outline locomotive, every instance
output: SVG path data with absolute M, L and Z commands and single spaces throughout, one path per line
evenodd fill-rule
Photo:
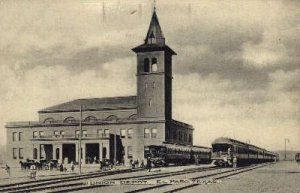
M 145 146 L 144 153 L 146 159 L 150 159 L 150 160 L 152 164 L 153 162 L 154 166 L 167 166 L 170 164 L 180 165 L 205 163 L 210 163 L 211 161 L 211 148 L 199 146 L 189 146 L 173 144 L 163 144 L 161 145 L 153 145 Z
M 239 165 L 244 165 L 254 163 L 259 163 L 277 161 L 279 157 L 278 153 L 271 152 L 253 145 L 228 138 L 222 137 L 221 138 L 217 138 L 212 144 L 212 159 L 215 165 L 224 167 L 228 166 L 232 166 L 234 161 Z

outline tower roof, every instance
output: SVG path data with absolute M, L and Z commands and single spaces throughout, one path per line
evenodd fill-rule
M 145 44 L 148 44 L 165 45 L 165 39 L 159 23 L 156 13 L 155 9 L 154 11 L 151 20 L 150 25 L 148 30 L 147 35 L 145 39 Z
M 155 9 L 154 9 L 150 23 L 149 29 L 148 30 L 147 35 L 144 41 L 144 44 L 141 45 L 132 49 L 135 52 L 156 51 L 167 51 L 172 54 L 176 55 L 176 53 L 169 47 L 165 44 L 165 38 L 161 29 L 158 19 Z

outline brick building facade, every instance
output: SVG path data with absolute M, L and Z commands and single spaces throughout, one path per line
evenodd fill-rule
M 82 164 L 88 164 L 105 159 L 111 159 L 128 164 L 130 160 L 140 160 L 144 159 L 144 146 L 152 144 L 161 144 L 165 142 L 178 144 L 189 145 L 193 145 L 193 126 L 172 119 L 172 56 L 176 54 L 172 49 L 165 44 L 165 39 L 163 34 L 155 10 L 152 17 L 146 38 L 143 44 L 132 49 L 137 55 L 137 96 L 83 99 L 79 99 L 43 109 L 38 112 L 39 120 L 34 122 L 10 122 L 6 124 L 7 132 L 7 151 L 10 156 L 10 164 L 17 164 L 25 159 L 42 160 L 57 160 L 60 162 L 79 162 L 79 138 L 81 138 L 82 158 Z M 82 128 L 82 136 L 80 136 L 80 128 Z

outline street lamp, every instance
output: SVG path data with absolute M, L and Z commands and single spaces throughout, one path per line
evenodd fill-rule
M 289 143 L 290 142 L 288 138 L 286 138 L 284 139 L 285 145 L 285 161 L 286 159 L 286 143 L 288 142 Z

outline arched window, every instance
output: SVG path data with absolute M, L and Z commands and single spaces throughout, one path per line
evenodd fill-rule
M 152 58 L 152 62 L 151 67 L 152 72 L 156 72 L 158 69 L 157 63 L 157 59 L 156 58 Z
M 97 120 L 97 118 L 93 116 L 89 116 L 83 120 L 85 121 L 83 122 L 96 122 Z
M 54 119 L 52 118 L 46 118 L 44 121 L 44 123 L 50 124 L 54 122 Z
M 136 120 L 137 119 L 137 115 L 135 114 L 133 114 L 129 116 L 128 119 L 131 120 Z
M 72 123 L 76 122 L 75 118 L 73 117 L 68 117 L 63 121 L 66 123 Z
M 144 61 L 144 72 L 150 72 L 150 62 L 148 58 L 145 58 Z
M 119 118 L 118 117 L 114 115 L 111 115 L 109 116 L 104 120 L 109 121 L 117 121 Z

